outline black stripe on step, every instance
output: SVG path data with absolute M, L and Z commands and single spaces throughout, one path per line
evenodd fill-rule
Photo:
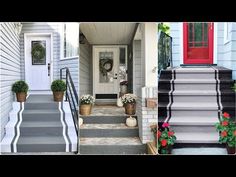
M 219 91 L 218 93 L 219 85 L 219 80 L 217 79 L 219 76 L 217 71 L 214 67 L 215 73 L 216 87 L 217 99 L 218 113 L 218 118 L 220 122 L 220 115 L 221 117 L 220 113 L 220 109 L 219 96 Z
M 69 142 L 69 152 L 73 151 L 72 150 L 72 144 L 68 134 L 68 126 L 65 120 L 65 113 L 63 109 L 63 100 L 61 103 L 61 108 L 63 115 L 63 121 L 65 124 L 65 131 L 67 139 Z

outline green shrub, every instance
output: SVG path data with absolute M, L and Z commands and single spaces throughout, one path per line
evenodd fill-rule
M 54 80 L 51 85 L 51 89 L 53 92 L 57 92 L 64 91 L 62 92 L 66 91 L 66 83 L 62 80 Z
M 231 88 L 235 91 L 233 92 L 236 92 L 236 83 L 233 84 L 235 85 Z
M 16 93 L 23 92 L 27 93 L 28 89 L 29 89 L 28 85 L 25 81 L 21 80 L 20 81 L 16 81 L 12 86 L 12 91 Z

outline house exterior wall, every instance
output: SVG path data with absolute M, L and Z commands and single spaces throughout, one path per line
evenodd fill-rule
M 91 94 L 92 96 L 92 79 L 93 75 L 92 70 L 93 67 L 92 62 L 92 46 L 87 42 L 84 44 L 80 44 L 80 53 L 79 70 L 79 82 L 80 86 L 79 87 L 80 91 L 79 94 L 80 96 L 84 94 Z
M 133 43 L 133 93 L 137 95 L 138 93 L 138 89 L 140 89 L 142 85 L 142 81 L 143 77 L 142 79 L 141 66 L 142 68 L 141 61 L 141 40 L 135 40 Z
M 14 23 L 9 23 L 5 22 L 0 24 L 0 82 L 1 80 L 0 89 L 0 111 L 1 109 L 0 118 L 0 124 L 1 122 L 0 130 L 1 134 L 0 136 L 0 140 L 3 138 L 4 134 L 4 128 L 8 121 L 8 119 L 9 113 L 12 108 L 12 103 L 14 99 L 14 95 L 11 90 L 11 87 L 14 82 L 21 79 L 21 71 L 20 66 L 21 68 L 20 55 L 20 49 L 19 36 L 15 28 Z

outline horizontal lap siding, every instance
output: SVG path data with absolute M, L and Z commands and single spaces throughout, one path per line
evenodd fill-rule
M 180 30 L 182 23 L 176 22 L 172 22 L 174 23 L 170 23 L 170 36 L 171 36 L 173 41 L 172 44 L 172 54 L 173 66 L 179 66 L 180 64 L 180 42 L 184 42 L 182 41 L 180 41 Z
M 14 95 L 11 90 L 11 87 L 14 82 L 21 79 L 21 74 L 20 70 L 21 66 L 20 57 L 20 42 L 19 37 L 15 30 L 14 23 L 1 23 L 0 28 L 0 80 L 1 84 L 0 85 L 0 104 L 1 108 L 0 117 L 1 127 L 0 125 L 1 130 L 0 139 L 2 139 L 4 135 L 4 128 L 8 121 L 9 112 L 11 111 L 12 107 L 12 103 L 14 99 Z
M 134 84 L 133 88 L 134 94 L 138 95 L 138 90 L 140 90 L 142 86 L 142 80 L 141 63 L 141 40 L 135 40 L 133 43 L 133 51 L 134 55 L 133 64 L 133 70 L 134 74 L 133 75 L 134 77 L 133 82 L 134 80 L 133 84 Z
M 93 68 L 92 61 L 92 48 L 90 44 L 86 43 L 87 44 L 80 44 L 80 53 L 79 70 L 79 90 L 80 90 L 79 94 L 80 96 L 84 94 L 92 94 L 92 76 L 93 78 L 92 69 Z

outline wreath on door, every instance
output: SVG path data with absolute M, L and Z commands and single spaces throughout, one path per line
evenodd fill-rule
M 108 72 L 110 72 L 112 70 L 113 66 L 113 60 L 111 59 L 101 59 L 100 62 L 100 72 L 104 75 L 102 76 L 106 76 Z
M 44 46 L 43 45 L 39 43 L 35 43 L 32 47 L 32 49 L 31 53 L 33 58 L 39 60 L 44 58 L 46 54 L 46 50 Z

